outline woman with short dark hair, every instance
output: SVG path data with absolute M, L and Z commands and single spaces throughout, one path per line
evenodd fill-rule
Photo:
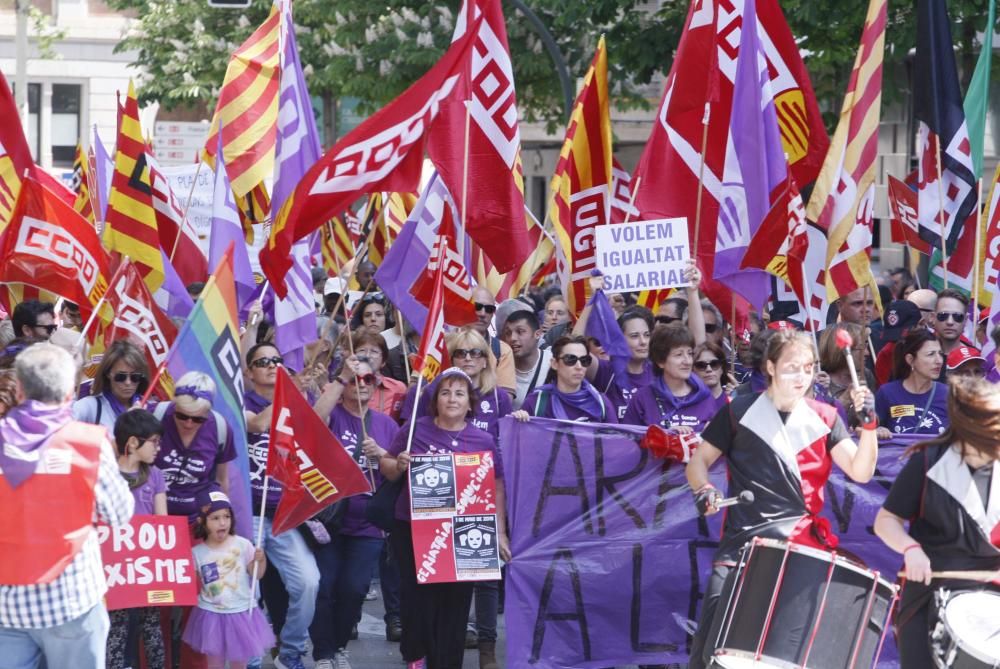
M 912 330 L 896 344 L 894 351 L 894 380 L 879 387 L 876 396 L 876 408 L 881 426 L 886 429 L 879 431 L 882 439 L 923 435 L 936 435 L 944 432 L 948 425 L 947 398 L 948 394 L 947 387 L 936 380 L 939 376 L 944 362 L 941 345 L 934 335 L 922 328 Z

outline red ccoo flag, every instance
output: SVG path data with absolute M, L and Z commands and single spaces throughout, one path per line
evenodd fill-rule
M 412 366 L 413 371 L 422 375 L 427 381 L 431 381 L 438 373 L 450 365 L 450 360 L 446 344 L 444 326 L 444 264 L 440 263 L 435 274 L 432 295 L 428 308 L 428 313 L 418 352 Z
M 273 535 L 293 529 L 326 507 L 340 499 L 371 491 L 370 486 L 361 468 L 304 399 L 285 369 L 279 367 L 275 391 L 266 474 L 282 483 L 284 490 L 273 520 Z

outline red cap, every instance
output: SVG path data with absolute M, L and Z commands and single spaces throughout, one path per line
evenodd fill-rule
M 989 319 L 991 314 L 991 308 L 988 306 L 981 308 L 978 321 L 980 323 Z
M 965 363 L 974 360 L 978 360 L 985 363 L 985 359 L 981 354 L 980 350 L 974 347 L 960 346 L 948 354 L 946 363 L 948 371 L 953 371 Z
M 793 331 L 798 329 L 791 322 L 783 320 L 771 322 L 767 325 L 768 329 L 780 331 L 785 330 L 791 330 Z

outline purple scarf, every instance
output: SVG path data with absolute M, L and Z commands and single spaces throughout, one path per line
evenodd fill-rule
M 571 393 L 565 393 L 558 390 L 556 383 L 546 384 L 539 389 L 550 393 L 550 404 L 554 419 L 573 420 L 568 414 L 566 410 L 567 405 L 585 414 L 595 421 L 601 421 L 604 414 L 604 404 L 600 393 L 588 381 L 584 380 L 579 390 Z
M 109 389 L 105 389 L 102 393 L 102 395 L 108 402 L 111 407 L 116 418 L 122 415 L 129 408 L 124 405 L 114 395 Z M 141 400 L 141 396 L 136 393 L 130 401 L 131 406 Z
M 70 405 L 51 405 L 32 400 L 28 400 L 12 409 L 0 420 L 0 467 L 3 471 L 3 475 L 12 488 L 17 488 L 35 472 L 39 459 L 37 452 L 56 431 L 71 421 L 72 417 Z

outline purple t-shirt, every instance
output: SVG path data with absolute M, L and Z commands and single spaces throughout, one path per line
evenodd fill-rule
M 690 427 L 696 432 L 701 432 L 718 411 L 720 403 L 695 375 L 687 383 L 693 388 L 689 394 L 681 397 L 673 396 L 667 389 L 667 395 L 663 394 L 656 384 L 649 385 L 634 394 L 623 419 L 622 423 L 641 426 L 658 425 L 665 428 L 676 427 Z
M 264 479 L 266 472 L 269 444 L 269 432 L 259 433 L 248 431 L 247 438 L 250 474 L 250 481 L 252 500 L 252 507 L 255 516 L 259 512 Z M 266 513 L 273 514 L 281 498 L 283 486 L 276 478 L 270 476 L 268 483 Z M 272 402 L 252 390 L 247 390 L 244 395 L 244 405 L 247 410 L 256 414 L 266 409 Z
M 331 413 L 329 423 L 332 432 L 354 459 L 358 461 L 367 478 L 369 473 L 367 456 L 357 450 L 362 439 L 362 419 L 349 412 L 339 403 Z M 340 532 L 347 536 L 361 536 L 382 538 L 383 532 L 367 521 L 365 515 L 367 504 L 372 496 L 370 492 L 347 498 L 347 509 L 344 515 Z M 379 446 L 388 450 L 400 429 L 388 415 L 369 409 L 368 417 L 367 433 Z M 377 463 L 373 461 L 372 466 L 376 488 L 383 482 Z
M 626 373 L 626 378 L 622 379 L 616 374 L 610 361 L 606 360 L 598 360 L 598 368 L 592 384 L 605 394 L 615 408 L 617 417 L 621 423 L 631 399 L 637 391 L 650 385 L 654 379 L 654 374 L 652 365 L 648 360 L 644 362 L 643 371 L 637 374 L 629 372 Z
M 480 429 L 488 432 L 495 438 L 499 437 L 499 420 L 512 412 L 513 408 L 509 393 L 498 387 L 480 396 L 473 409 L 472 423 Z M 417 418 L 427 416 L 429 403 L 437 384 L 437 380 L 421 388 L 421 395 L 417 409 Z M 404 425 L 408 422 L 412 415 L 414 398 L 417 386 L 413 385 L 407 391 L 400 412 L 400 418 Z
M 129 482 L 130 488 L 135 504 L 134 515 L 154 515 L 154 499 L 155 495 L 166 492 L 166 485 L 163 474 L 157 466 L 150 466 L 148 478 L 142 485 L 132 488 L 130 484 L 138 478 L 138 472 L 133 473 L 121 471 L 121 475 Z
M 496 444 L 496 440 L 491 435 L 468 422 L 463 430 L 456 432 L 446 431 L 437 426 L 432 417 L 426 416 L 417 419 L 414 428 L 410 454 L 445 453 L 466 453 L 488 451 L 492 453 L 495 465 L 495 478 L 499 480 L 503 479 L 503 467 Z M 395 516 L 398 520 L 410 521 L 410 504 L 409 487 L 404 483 L 402 491 L 397 500 Z M 396 456 L 405 450 L 409 431 L 402 428 L 396 435 L 391 444 L 387 449 L 390 455 Z
M 948 389 L 943 383 L 933 382 L 930 391 L 919 395 L 911 393 L 904 388 L 902 381 L 894 381 L 881 386 L 876 393 L 875 403 L 880 425 L 887 428 L 894 434 L 904 434 L 908 433 L 936 435 L 945 431 L 949 424 L 947 408 Z
M 161 449 L 154 464 L 162 471 L 167 488 L 168 514 L 194 517 L 197 513 L 196 498 L 214 482 L 216 465 L 234 460 L 236 455 L 231 429 L 226 430 L 225 443 L 220 446 L 218 436 L 217 415 L 214 411 L 207 414 L 208 420 L 203 423 L 188 446 L 183 447 L 174 418 L 175 407 L 173 403 L 167 408 L 162 421 L 164 430 L 161 442 Z

